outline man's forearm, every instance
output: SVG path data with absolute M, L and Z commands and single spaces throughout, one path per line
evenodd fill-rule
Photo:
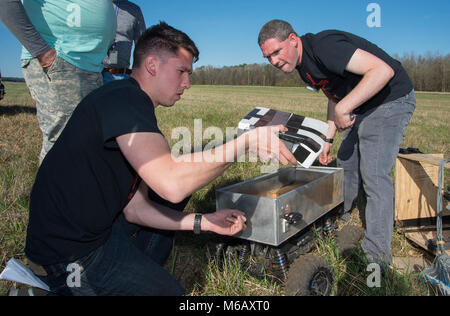
M 392 73 L 389 69 L 382 67 L 378 68 L 375 68 L 366 73 L 361 80 L 350 93 L 337 104 L 337 107 L 340 107 L 340 111 L 344 113 L 351 113 L 355 109 L 370 99 L 383 89 L 392 77 Z
M 331 99 L 329 99 L 328 102 L 327 117 L 328 129 L 327 133 L 326 138 L 334 138 L 335 135 L 337 130 L 334 122 L 335 116 L 334 111 L 335 113 L 335 107 L 337 103 L 337 102 Z
M 276 126 L 269 126 L 253 129 L 241 135 L 235 139 L 223 145 L 211 150 L 198 153 L 190 154 L 180 157 L 181 162 L 176 162 L 171 170 L 173 179 L 172 183 L 179 182 L 180 192 L 184 192 L 185 196 L 189 195 L 206 185 L 222 174 L 231 164 L 237 161 L 239 157 L 250 151 L 256 154 L 263 159 L 275 159 L 284 165 L 291 163 L 296 165 L 297 161 L 290 151 L 280 140 L 276 135 L 277 132 L 284 132 L 288 129 L 281 125 Z M 186 157 L 188 162 L 182 162 Z M 197 154 L 202 156 L 195 159 Z
M 179 230 L 192 230 L 195 214 L 191 213 L 185 213 L 174 210 L 151 201 L 147 200 L 142 200 L 141 202 L 129 206 L 125 213 L 125 215 L 128 221 L 141 226 L 154 228 L 164 230 L 170 230 L 174 231 Z
M 194 229 L 195 213 L 186 213 L 180 212 L 154 202 L 149 199 L 147 195 L 147 187 L 144 181 L 142 182 L 136 194 L 128 204 L 123 211 L 127 221 L 141 226 L 173 231 L 180 230 L 189 231 Z M 246 227 L 245 223 L 246 219 L 243 212 L 237 210 L 227 209 L 223 209 L 213 213 L 203 214 L 200 224 L 200 231 L 211 231 L 219 234 L 232 235 L 240 231 Z
M 328 99 L 327 116 L 327 121 L 334 121 L 334 114 L 336 103 L 334 100 L 330 99 Z
M 208 184 L 216 178 L 224 173 L 231 164 L 237 161 L 240 155 L 245 154 L 248 149 L 250 140 L 250 134 L 244 134 L 227 143 L 210 150 L 195 153 L 187 154 L 177 158 L 176 164 L 176 168 L 172 169 L 171 176 L 177 179 L 181 179 L 183 190 L 185 191 L 183 195 L 187 196 Z
M 31 22 L 20 0 L 0 0 L 0 19 L 20 42 L 30 53 L 33 57 L 37 57 L 47 51 L 51 48 L 40 35 Z
M 173 203 L 178 203 L 222 174 L 241 154 L 245 154 L 250 147 L 257 151 L 259 156 L 279 159 L 282 164 L 296 163 L 295 157 L 276 135 L 276 132 L 283 132 L 288 129 L 279 125 L 275 126 L 262 127 L 252 130 L 217 148 L 197 153 L 191 153 L 176 157 L 172 153 L 168 144 L 164 137 L 158 133 L 131 133 L 118 136 L 116 140 L 123 154 L 139 175 L 158 195 Z
M 335 136 L 337 131 L 337 129 L 335 125 L 334 121 L 329 120 L 327 121 L 328 125 L 328 129 L 327 133 L 326 138 L 331 138 L 332 140 Z
M 358 84 L 354 87 L 352 91 L 339 102 L 336 107 L 336 113 L 344 114 L 348 114 L 358 107 L 363 104 L 374 96 L 385 87 L 395 74 L 394 70 L 384 61 L 372 54 L 361 49 L 357 49 L 346 66 L 345 70 L 352 73 L 362 76 L 362 78 Z

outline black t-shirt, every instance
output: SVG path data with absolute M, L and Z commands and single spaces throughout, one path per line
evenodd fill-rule
M 366 51 L 378 57 L 388 64 L 394 70 L 395 75 L 381 91 L 372 98 L 353 111 L 356 113 L 362 113 L 372 108 L 384 103 L 395 100 L 409 93 L 413 88 L 412 83 L 406 72 L 399 61 L 394 59 L 376 45 L 362 38 L 347 32 L 332 30 L 328 30 L 315 34 L 309 33 L 301 36 L 303 48 L 302 60 L 297 69 L 303 81 L 317 90 L 321 89 L 330 98 L 340 101 L 357 85 L 362 78 L 362 76 L 346 71 L 345 68 L 353 55 L 358 48 Z
M 29 223 L 25 251 L 28 258 L 37 263 L 44 265 L 73 261 L 82 257 L 104 244 L 110 234 L 113 222 L 129 201 L 137 188 L 140 178 L 122 154 L 115 139 L 119 135 L 137 132 L 146 132 L 161 133 L 158 127 L 151 99 L 140 88 L 137 82 L 132 79 L 114 81 L 92 92 L 78 105 L 60 136 L 41 164 L 31 194 Z

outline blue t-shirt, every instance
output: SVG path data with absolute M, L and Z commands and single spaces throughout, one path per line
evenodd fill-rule
M 94 72 L 100 72 L 103 68 L 102 61 L 113 41 L 116 31 L 116 17 L 111 0 L 97 0 L 93 1 L 85 0 L 22 0 L 25 9 L 32 23 L 37 30 L 50 47 L 54 48 L 59 56 L 70 63 L 81 69 Z M 27 59 L 32 58 L 31 54 L 24 48 L 22 50 L 22 59 Z

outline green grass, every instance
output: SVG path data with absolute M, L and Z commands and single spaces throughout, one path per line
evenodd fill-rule
M 41 140 L 41 134 L 36 120 L 34 104 L 24 83 L 6 83 L 6 98 L 0 102 L 0 270 L 4 268 L 7 261 L 13 257 L 24 260 L 24 247 L 28 217 L 28 199 L 37 169 Z M 172 146 L 179 140 L 171 138 L 173 128 L 183 126 L 193 131 L 195 119 L 202 118 L 203 131 L 210 126 L 220 127 L 225 134 L 225 127 L 236 127 L 239 120 L 256 106 L 267 107 L 325 120 L 326 116 L 326 99 L 323 95 L 310 92 L 303 88 L 224 86 L 193 86 L 173 108 L 157 108 L 156 112 L 160 128 Z M 185 232 L 177 233 L 173 251 L 166 265 L 167 270 L 173 273 L 190 295 L 284 295 L 283 288 L 267 279 L 260 280 L 253 277 L 232 259 L 221 268 L 206 259 L 205 245 L 208 240 L 207 235 L 197 236 Z M 333 239 L 322 238 L 315 252 L 323 257 L 334 267 L 336 286 L 332 295 L 434 295 L 433 291 L 426 287 L 417 275 L 393 272 L 383 279 L 382 286 L 376 289 L 368 288 L 366 284 L 367 274 L 363 256 L 357 251 L 349 258 L 342 258 L 336 253 Z M 443 153 L 445 157 L 450 157 L 450 132 L 448 126 L 450 119 L 450 94 L 418 94 L 416 111 L 405 135 L 402 147 L 417 147 L 426 153 Z M 260 175 L 260 163 L 235 163 L 220 177 L 194 194 L 187 207 L 187 212 L 209 212 L 215 210 L 215 188 L 252 178 Z M 409 243 L 400 232 L 395 230 L 392 249 L 394 255 L 424 256 L 423 252 Z M 361 210 L 357 209 L 353 215 L 352 224 L 363 225 Z M 4 295 L 8 287 L 15 285 L 10 282 L 0 281 L 0 295 Z M 338 135 L 333 151 L 335 155 L 342 137 Z M 203 139 L 203 145 L 211 140 Z
M 332 294 L 342 296 L 405 296 L 434 295 L 434 291 L 421 281 L 421 274 L 408 271 L 398 271 L 394 269 L 388 269 L 381 274 L 380 282 L 380 286 L 368 287 L 368 278 L 373 270 L 367 270 L 369 264 L 361 248 L 356 249 L 348 255 L 344 256 L 340 255 L 335 241 L 331 235 L 318 238 L 319 242 L 317 249 L 313 252 L 326 259 L 333 268 L 335 284 Z M 403 238 L 400 236 L 394 236 L 394 239 Z M 400 249 L 393 249 L 393 251 L 398 253 Z M 405 241 L 400 241 L 403 245 Z

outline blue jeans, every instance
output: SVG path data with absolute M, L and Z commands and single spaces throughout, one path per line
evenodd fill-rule
M 40 278 L 51 287 L 51 295 L 104 296 L 108 295 L 121 296 L 177 296 L 185 294 L 184 288 L 162 267 L 172 248 L 174 232 L 144 228 L 128 223 L 122 214 L 113 224 L 111 235 L 104 245 L 82 258 L 72 263 L 57 264 L 43 267 L 48 275 Z
M 362 247 L 369 260 L 381 264 L 389 264 L 393 261 L 390 249 L 392 238 L 394 215 L 394 190 L 390 174 L 403 139 L 404 133 L 414 111 L 416 101 L 414 89 L 409 94 L 396 100 L 381 105 L 361 115 L 358 115 L 354 126 L 344 132 L 342 144 L 338 152 L 338 165 L 344 168 L 344 211 L 349 212 L 352 208 L 358 194 L 360 184 L 362 183 L 366 195 L 367 201 L 365 212 L 366 232 Z
M 130 78 L 130 75 L 126 74 L 112 74 L 108 72 L 104 71 L 106 72 L 102 72 L 103 82 L 103 84 L 105 84 L 111 81 L 118 80 L 126 79 Z

